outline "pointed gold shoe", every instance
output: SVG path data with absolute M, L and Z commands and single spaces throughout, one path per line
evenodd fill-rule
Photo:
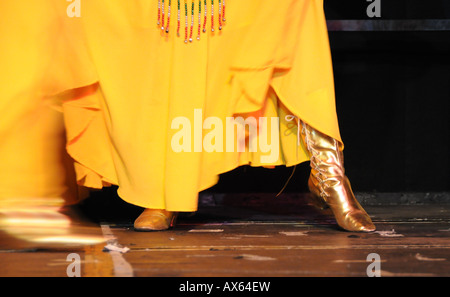
M 134 229 L 137 231 L 159 231 L 166 230 L 174 226 L 177 218 L 177 213 L 159 209 L 145 209 L 143 213 L 135 220 L 134 225 Z
M 374 232 L 376 228 L 369 216 L 356 199 L 354 195 L 349 181 L 345 174 L 343 163 L 343 155 L 342 150 L 338 141 L 314 129 L 310 126 L 302 122 L 302 139 L 306 146 L 310 154 L 311 173 L 308 182 L 308 187 L 315 199 L 315 205 L 323 209 L 329 207 L 332 211 L 339 226 L 347 231 L 360 232 Z

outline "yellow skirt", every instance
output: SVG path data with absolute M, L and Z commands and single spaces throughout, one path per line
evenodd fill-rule
M 96 72 L 88 73 L 92 67 L 84 67 L 83 62 L 90 61 L 88 56 L 82 57 L 87 51 L 79 51 L 79 45 L 75 47 L 71 45 L 72 40 L 70 36 L 81 36 L 81 26 L 68 26 L 64 6 L 59 5 L 58 1 L 43 1 L 26 0 L 22 1 L 0 1 L 0 9 L 2 16 L 0 20 L 0 195 L 0 207 L 18 206 L 59 205 L 77 203 L 84 194 L 79 192 L 76 182 L 72 159 L 68 155 L 65 149 L 66 143 L 63 118 L 58 101 L 52 95 L 68 89 L 85 85 L 97 80 Z M 86 70 L 81 73 L 69 71 L 74 63 Z
M 57 59 L 52 66 L 56 84 L 49 93 L 59 93 L 67 135 L 67 150 L 74 160 L 78 184 L 92 188 L 101 188 L 112 184 L 120 186 L 117 194 L 127 202 L 147 208 L 166 209 L 170 211 L 196 211 L 199 192 L 216 184 L 219 175 L 242 165 L 260 166 L 295 165 L 308 160 L 308 154 L 299 139 L 297 120 L 301 119 L 322 132 L 341 141 L 335 107 L 334 87 L 331 58 L 322 0 L 226 0 L 226 20 L 222 30 L 218 29 L 219 3 L 214 4 L 215 32 L 211 31 L 211 1 L 207 1 L 208 29 L 197 41 L 197 17 L 203 21 L 204 6 L 195 1 L 192 11 L 190 0 L 186 11 L 189 36 L 193 19 L 193 41 L 185 43 L 185 9 L 183 0 L 180 12 L 181 36 L 177 36 L 177 1 L 171 1 L 171 20 L 168 34 L 157 25 L 159 0 L 107 1 L 91 0 L 80 3 L 80 17 L 65 17 L 69 3 L 54 6 L 63 16 L 59 30 L 65 30 L 65 42 L 61 42 L 62 53 L 67 50 L 66 58 Z M 168 4 L 165 0 L 165 25 L 167 22 Z

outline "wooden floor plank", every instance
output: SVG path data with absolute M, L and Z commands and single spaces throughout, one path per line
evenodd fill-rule
M 106 222 L 108 242 L 119 249 L 114 252 L 105 249 L 105 244 L 71 249 L 0 250 L 0 277 L 11 276 L 67 276 L 67 268 L 74 263 L 67 258 L 72 253 L 79 255 L 81 276 L 90 277 L 128 276 L 145 277 L 232 277 L 329 276 L 336 277 L 347 276 L 366 277 L 368 266 L 375 262 L 369 255 L 378 255 L 377 264 L 382 276 L 430 277 L 439 276 L 450 276 L 450 241 L 449 206 L 416 207 L 382 206 L 373 209 L 376 216 L 377 233 L 355 233 L 338 230 L 333 222 L 323 213 L 321 221 L 315 221 L 310 217 L 295 221 L 295 216 L 278 213 L 274 221 L 261 210 L 245 211 L 245 207 L 227 217 L 223 212 L 221 217 L 213 217 L 217 209 L 205 209 L 198 216 L 181 218 L 176 228 L 165 232 L 135 232 L 132 228 L 132 221 L 125 223 Z

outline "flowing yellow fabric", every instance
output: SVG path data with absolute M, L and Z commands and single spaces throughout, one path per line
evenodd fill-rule
M 54 80 L 45 94 L 60 93 L 67 136 L 67 150 L 74 160 L 78 184 L 97 189 L 112 184 L 118 185 L 121 198 L 133 204 L 148 208 L 165 209 L 171 211 L 196 211 L 199 192 L 214 185 L 220 174 L 245 164 L 256 166 L 296 165 L 309 159 L 303 144 L 299 143 L 297 120 L 301 119 L 317 129 L 341 141 L 335 109 L 332 65 L 322 0 L 226 0 L 227 21 L 222 31 L 216 30 L 200 34 L 202 39 L 184 44 L 184 8 L 182 15 L 182 37 L 176 34 L 176 1 L 172 1 L 172 19 L 169 34 L 157 27 L 157 0 L 90 0 L 81 2 L 80 17 L 69 18 L 66 14 L 67 4 L 55 4 L 56 14 L 63 15 L 59 30 L 66 31 L 57 43 L 63 48 L 56 53 L 68 52 L 64 58 L 51 52 L 35 54 L 54 61 L 51 65 L 52 75 L 46 75 L 45 83 Z M 248 119 L 245 135 L 226 133 L 227 118 L 239 118 Z M 250 150 L 250 141 L 260 144 L 255 152 Z M 267 142 L 273 150 L 263 150 L 261 144 Z M 245 151 L 237 150 L 237 143 L 245 143 Z M 235 143 L 234 149 L 226 150 L 230 139 Z M 199 6 L 195 5 L 194 14 L 196 20 Z M 277 127 L 264 132 L 263 127 Z M 213 8 L 208 0 L 208 13 Z M 215 12 L 217 17 L 218 6 L 216 1 Z M 256 137 L 251 131 L 258 131 Z
M 25 206 L 74 204 L 80 199 L 72 162 L 65 149 L 65 133 L 62 113 L 56 109 L 57 105 L 50 96 L 65 90 L 97 81 L 95 72 L 88 73 L 70 72 L 70 64 L 75 62 L 82 68 L 82 63 L 89 60 L 78 55 L 79 46 L 75 47 L 71 45 L 70 31 L 82 28 L 65 26 L 66 19 L 63 6 L 56 5 L 57 1 L 43 1 L 25 0 L 23 1 L 0 1 L 0 8 L 0 143 L 0 207 L 7 205 Z M 71 32 L 79 36 L 80 32 Z M 86 54 L 84 49 L 80 54 Z M 85 67 L 89 71 L 92 67 Z

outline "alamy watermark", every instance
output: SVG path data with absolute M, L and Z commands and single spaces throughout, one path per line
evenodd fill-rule
M 368 17 L 372 18 L 377 17 L 375 18 L 380 18 L 381 16 L 381 0 L 365 0 L 372 3 L 368 5 L 366 12 Z
M 241 117 L 227 117 L 224 119 L 217 117 L 208 117 L 204 119 L 202 109 L 195 109 L 194 114 L 193 121 L 187 117 L 177 117 L 172 120 L 171 125 L 171 129 L 176 131 L 171 138 L 171 146 L 173 151 L 177 153 L 186 152 L 245 152 L 248 148 L 248 152 L 261 152 L 261 163 L 269 164 L 274 163 L 278 160 L 280 148 L 280 121 L 279 117 L 254 117 L 250 116 L 245 118 Z
M 366 260 L 367 262 L 371 262 L 368 266 L 366 270 L 367 276 L 370 277 L 381 277 L 381 258 L 379 254 L 375 253 L 371 253 L 367 256 Z
M 71 253 L 66 257 L 66 261 L 71 263 L 67 266 L 66 271 L 66 273 L 68 277 L 81 277 L 81 259 L 79 254 L 75 253 Z
M 67 2 L 71 2 L 67 7 L 66 12 L 68 17 L 72 18 L 75 17 L 81 17 L 81 0 L 66 0 Z

